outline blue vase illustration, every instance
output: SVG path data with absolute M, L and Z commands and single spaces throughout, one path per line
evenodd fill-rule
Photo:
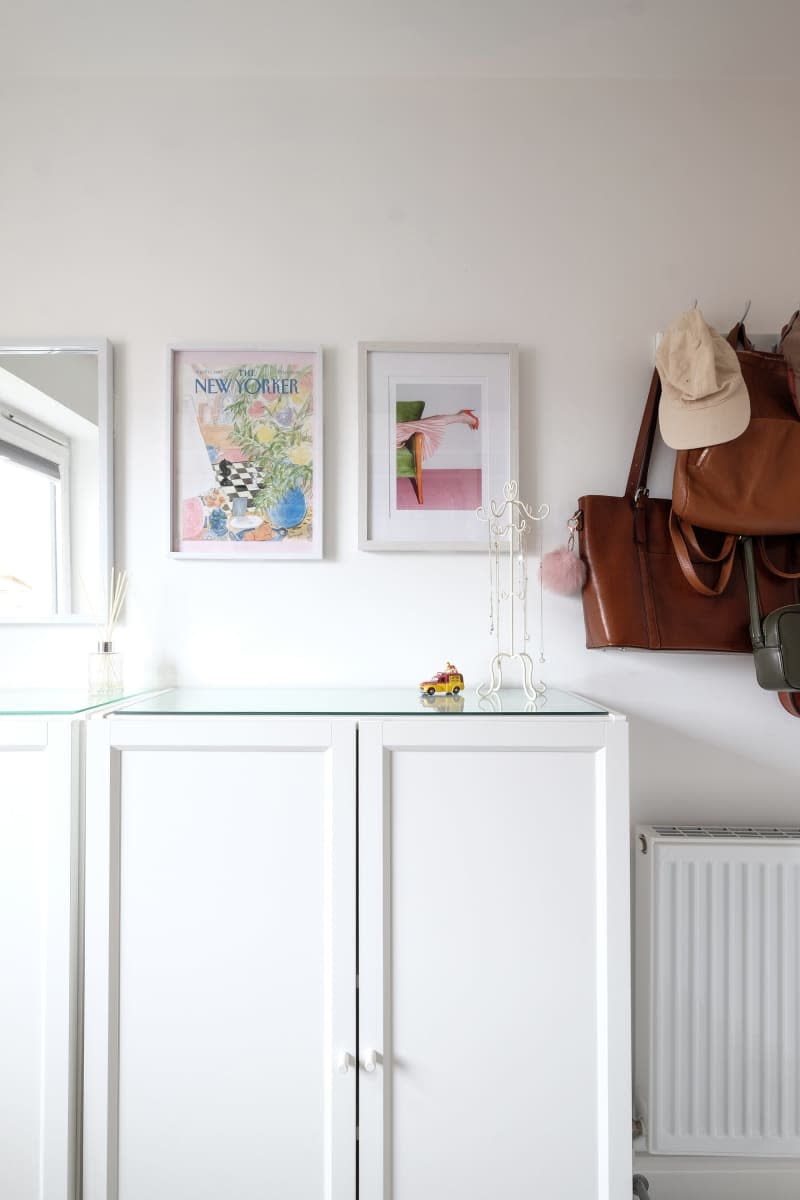
M 289 529 L 300 525 L 306 515 L 307 507 L 305 496 L 301 488 L 292 488 L 272 506 L 267 514 L 274 529 Z
M 211 512 L 209 519 L 209 526 L 211 533 L 214 537 L 225 537 L 228 531 L 227 518 L 224 512 L 219 508 L 214 508 Z

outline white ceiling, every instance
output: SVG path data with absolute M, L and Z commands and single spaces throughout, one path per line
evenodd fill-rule
M 151 76 L 195 78 L 354 76 L 359 77 L 540 77 L 723 79 L 800 78 L 800 0 L 494 0 L 293 0 L 129 0 L 41 0 L 29 3 L 7 0 L 0 4 L 0 78 L 32 76 Z

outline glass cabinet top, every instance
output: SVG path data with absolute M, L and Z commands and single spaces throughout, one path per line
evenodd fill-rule
M 591 701 L 564 691 L 550 689 L 534 703 L 529 701 L 522 689 L 505 691 L 489 699 L 481 700 L 472 688 L 459 695 L 423 695 L 415 687 L 393 688 L 308 688 L 295 689 L 226 688 L 176 688 L 153 694 L 125 705 L 120 715 L 342 715 L 429 716 L 440 714 L 471 716 L 504 715 L 560 716 L 565 715 L 596 716 L 608 715 L 607 709 Z
M 363 715 L 408 716 L 445 714 L 470 716 L 503 715 L 561 716 L 565 715 L 608 716 L 608 710 L 601 705 L 571 693 L 551 688 L 534 702 L 529 701 L 522 689 L 512 689 L 487 699 L 480 699 L 472 688 L 459 695 L 424 695 L 414 688 L 310 688 L 173 688 L 156 691 L 141 690 L 113 697 L 98 697 L 80 689 L 0 689 L 0 716 L 72 716 L 104 708 L 117 709 L 121 715 Z
M 127 702 L 131 698 L 135 698 L 146 694 L 145 689 L 137 689 L 135 692 L 112 696 L 94 696 L 84 689 L 59 689 L 51 688 L 29 689 L 0 689 L 0 716 L 48 716 L 52 715 L 69 716 Z

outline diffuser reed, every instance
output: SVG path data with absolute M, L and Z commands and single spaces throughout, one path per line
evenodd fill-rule
M 123 690 L 122 671 L 122 654 L 113 650 L 113 638 L 127 592 L 128 581 L 126 572 L 117 570 L 112 566 L 103 619 L 98 621 L 97 634 L 98 638 L 97 651 L 89 654 L 89 692 L 97 696 L 120 694 Z

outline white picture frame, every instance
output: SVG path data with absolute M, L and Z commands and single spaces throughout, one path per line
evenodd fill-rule
M 363 342 L 359 344 L 359 549 L 369 551 L 485 551 L 485 531 L 476 518 L 476 509 L 502 494 L 505 482 L 518 478 L 518 346 L 506 343 L 443 343 Z

